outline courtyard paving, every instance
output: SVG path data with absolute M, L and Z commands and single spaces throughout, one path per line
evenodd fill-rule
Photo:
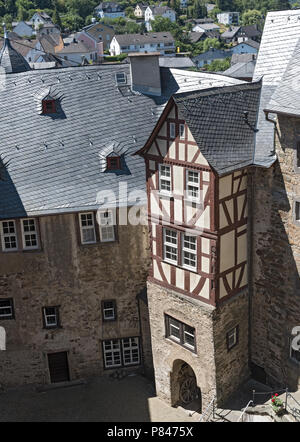
M 14 390 L 0 392 L 0 422 L 92 422 L 195 422 L 193 418 L 189 417 L 185 411 L 169 406 L 156 397 L 153 385 L 141 375 L 126 377 L 120 380 L 114 380 L 108 377 L 102 377 L 90 379 L 84 384 L 70 386 L 65 388 L 51 389 L 39 392 L 32 387 L 24 387 Z

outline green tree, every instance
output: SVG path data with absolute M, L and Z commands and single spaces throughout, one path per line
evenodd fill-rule
M 84 18 L 88 15 L 92 14 L 98 2 L 94 0 L 66 0 L 65 4 L 69 13 L 76 15 L 78 15 L 83 18 Z
M 208 38 L 204 40 L 203 45 L 203 52 L 205 52 L 209 50 L 211 48 L 219 49 L 221 46 L 221 44 L 217 38 Z
M 68 29 L 72 31 L 76 31 L 83 27 L 84 23 L 84 21 L 82 17 L 77 14 L 73 13 L 68 13 L 70 14 L 65 14 L 62 18 L 62 28 L 64 29 Z
M 207 65 L 204 65 L 204 69 L 211 72 L 225 71 L 225 70 L 229 69 L 230 65 L 230 58 L 225 58 L 227 59 L 220 59 L 214 60 L 211 64 Z
M 193 7 L 193 18 L 203 18 L 207 16 L 207 10 L 205 5 L 204 4 L 201 0 L 195 0 Z
M 244 25 L 251 25 L 255 24 L 260 23 L 262 19 L 262 15 L 260 11 L 253 9 L 255 10 L 249 10 L 243 13 L 241 17 L 241 23 Z
M 59 14 L 57 10 L 56 5 L 53 13 L 52 18 L 53 23 L 57 25 L 62 29 L 62 22 Z

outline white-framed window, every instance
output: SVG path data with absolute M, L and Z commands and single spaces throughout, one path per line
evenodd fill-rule
M 194 201 L 199 201 L 200 197 L 200 176 L 199 172 L 192 171 L 190 170 L 186 170 L 186 174 L 187 198 Z
M 170 122 L 170 138 L 174 139 L 176 136 L 176 129 L 175 124 L 174 122 Z
M 94 214 L 93 212 L 89 212 L 87 213 L 80 213 L 79 216 L 80 227 L 81 239 L 81 243 L 84 244 L 89 244 L 96 243 L 95 225 L 94 218 Z
M 116 78 L 116 81 L 117 85 L 124 84 L 128 83 L 127 82 L 127 78 L 125 73 L 123 72 L 119 72 L 121 73 L 117 73 L 115 74 Z
M 189 269 L 196 270 L 197 266 L 197 238 L 198 237 L 189 235 L 183 234 L 182 235 L 181 239 L 182 251 L 182 267 L 188 268 Z
M 106 242 L 115 241 L 115 233 L 113 216 L 113 212 L 110 210 L 105 210 L 107 211 L 103 211 L 99 212 L 100 217 L 99 220 L 100 238 L 101 242 Z
M 179 135 L 181 140 L 184 140 L 185 138 L 185 125 L 183 124 L 179 124 Z
M 102 306 L 103 320 L 106 321 L 112 321 L 116 319 L 116 304 L 114 300 L 108 300 L 106 301 L 102 301 Z
M 13 299 L 11 298 L 7 299 L 0 299 L 0 319 L 13 319 L 14 317 Z
M 2 250 L 5 251 L 13 251 L 18 249 L 17 236 L 16 228 L 16 224 L 14 220 L 9 220 L 5 221 L 1 221 L 1 230 Z
M 43 307 L 43 314 L 44 324 L 45 328 L 54 328 L 58 327 L 59 323 L 58 316 L 58 307 Z
M 238 342 L 238 326 L 236 326 L 228 332 L 226 336 L 227 340 L 227 349 L 229 350 L 235 346 Z
M 180 322 L 170 317 L 169 320 L 169 336 L 178 341 L 179 343 L 181 339 L 180 336 Z
M 139 364 L 140 360 L 139 343 L 139 339 L 136 337 L 132 338 L 126 338 L 122 339 L 123 357 L 123 361 L 125 366 Z
M 108 368 L 119 367 L 122 365 L 121 356 L 121 351 L 120 340 L 118 339 L 114 339 L 112 340 L 107 340 L 103 341 L 103 348 L 104 360 L 105 368 Z
M 183 324 L 183 345 L 184 345 L 194 350 L 195 348 L 195 329 L 185 324 Z
M 195 328 L 192 327 L 168 315 L 165 315 L 166 331 L 166 337 L 170 339 L 192 351 L 196 351 Z
M 178 252 L 178 236 L 176 231 L 166 228 L 164 230 L 163 242 L 164 254 L 164 260 L 168 262 L 177 264 Z
M 36 224 L 36 220 L 33 218 L 28 218 L 26 219 L 22 219 L 21 222 L 22 236 L 23 244 L 23 248 L 29 250 L 33 249 L 37 249 L 39 247 L 38 240 L 38 236 Z
M 163 164 L 159 164 L 159 188 L 160 192 L 165 193 L 170 193 L 172 189 L 171 182 L 171 166 L 170 166 Z

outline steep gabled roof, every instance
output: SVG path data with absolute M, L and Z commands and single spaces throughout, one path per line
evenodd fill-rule
M 28 63 L 22 55 L 13 48 L 7 36 L 5 36 L 3 46 L 0 53 L 0 68 L 4 69 L 5 73 L 18 73 L 28 71 L 32 70 L 31 69 Z
M 203 155 L 219 175 L 253 164 L 258 106 L 260 98 L 261 82 L 237 85 L 189 93 L 177 94 L 173 97 L 179 111 L 179 117 L 185 120 Z M 247 123 L 244 118 L 247 111 Z

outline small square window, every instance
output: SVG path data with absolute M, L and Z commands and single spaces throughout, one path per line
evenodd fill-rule
M 59 327 L 59 308 L 56 306 L 50 306 L 48 307 L 43 307 L 43 319 L 44 327 L 47 328 L 55 328 Z
M 56 104 L 55 100 L 51 99 L 52 100 L 48 99 L 50 100 L 43 100 L 42 104 L 43 108 L 43 114 L 51 114 L 56 113 Z
M 112 321 L 116 320 L 116 302 L 113 300 L 108 300 L 106 301 L 102 301 L 102 310 L 103 320 L 106 321 Z
M 120 157 L 118 156 L 113 156 L 111 157 L 107 157 L 107 170 L 121 170 L 121 164 Z
M 128 83 L 127 82 L 126 74 L 123 72 L 121 72 L 116 74 L 116 79 L 117 85 L 124 84 Z
M 227 340 L 227 349 L 229 350 L 233 348 L 233 347 L 237 345 L 238 341 L 238 326 L 236 326 L 236 327 L 232 329 L 228 332 L 226 336 Z
M 7 299 L 0 299 L 0 321 L 1 319 L 5 320 L 10 319 L 14 319 L 14 312 L 13 299 L 11 298 Z

